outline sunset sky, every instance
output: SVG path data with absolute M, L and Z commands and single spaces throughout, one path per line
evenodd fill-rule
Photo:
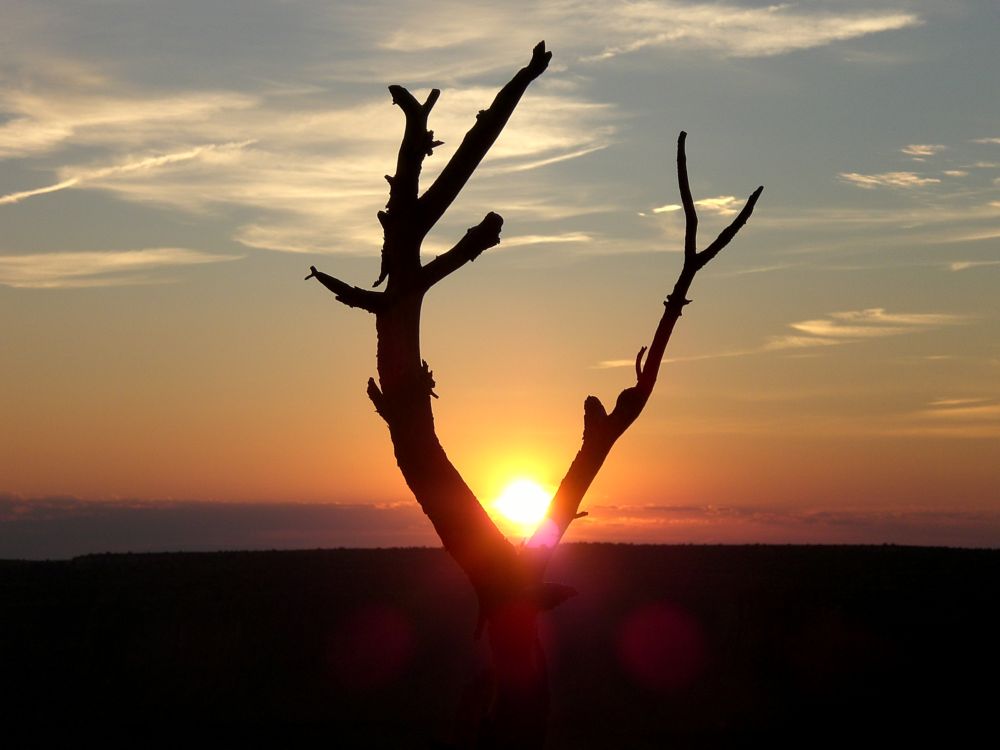
M 365 287 L 377 278 L 381 231 L 374 213 L 384 206 L 403 121 L 385 85 L 443 89 L 429 125 L 444 143 L 425 164 L 425 186 L 540 38 L 555 55 L 548 71 L 529 89 L 499 142 L 424 246 L 428 258 L 447 249 L 490 209 L 504 216 L 502 243 L 431 291 L 425 309 L 422 346 L 437 380 L 436 424 L 447 452 L 486 505 L 515 477 L 529 477 L 554 489 L 580 445 L 583 397 L 593 393 L 608 403 L 633 379 L 633 356 L 651 335 L 680 266 L 683 223 L 673 165 L 677 132 L 688 130 L 688 162 L 705 244 L 726 224 L 758 184 L 766 186 L 751 223 L 696 281 L 647 411 L 617 445 L 584 504 L 592 516 L 572 526 L 567 541 L 904 543 L 1000 546 L 1000 12 L 995 0 L 880 0 L 796 3 L 569 0 L 542 2 L 187 0 L 4 0 L 0 40 L 0 557 L 62 556 L 102 550 L 432 544 L 436 541 L 395 467 L 387 431 L 364 393 L 375 366 L 374 320 L 304 279 L 310 265 Z

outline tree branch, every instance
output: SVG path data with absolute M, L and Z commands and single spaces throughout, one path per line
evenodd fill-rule
M 725 248 L 750 217 L 764 187 L 758 187 L 737 217 L 704 252 L 698 253 L 696 247 L 697 216 L 688 180 L 685 147 L 686 133 L 681 132 L 677 142 L 677 164 L 678 180 L 686 221 L 684 263 L 672 290 L 664 304 L 664 309 L 643 363 L 644 346 L 635 359 L 636 384 L 623 390 L 619 395 L 614 409 L 609 415 L 595 396 L 587 397 L 584 406 L 584 432 L 582 445 L 553 498 L 548 514 L 551 524 L 542 524 L 526 546 L 532 550 L 535 574 L 540 576 L 551 552 L 572 521 L 580 516 L 578 510 L 584 496 L 616 441 L 641 413 L 653 390 L 667 344 L 684 307 L 690 302 L 686 296 L 696 273 Z
M 734 221 L 720 233 L 716 240 L 711 243 L 706 249 L 699 254 L 699 268 L 704 266 L 722 250 L 726 247 L 751 216 L 758 199 L 763 191 L 763 186 L 759 186 L 749 197 L 743 208 Z
M 314 266 L 310 266 L 311 274 L 304 279 L 316 278 L 321 284 L 334 293 L 337 300 L 348 306 L 362 309 L 372 313 L 377 312 L 383 306 L 383 294 L 353 286 L 327 274 L 319 271 Z
M 677 143 L 677 168 L 679 188 L 685 216 L 685 237 L 684 248 L 685 264 L 696 255 L 698 219 L 689 183 L 686 162 L 685 143 L 687 135 L 686 131 L 680 131 Z
M 479 112 L 477 119 L 448 163 L 435 181 L 420 198 L 420 221 L 424 232 L 429 231 L 449 207 L 500 134 L 529 84 L 546 70 L 553 53 L 546 51 L 544 40 L 533 49 L 532 58 L 497 95 L 489 109 Z
M 499 215 L 491 211 L 477 226 L 469 228 L 461 240 L 452 248 L 425 265 L 421 272 L 420 286 L 424 289 L 429 288 L 466 263 L 474 261 L 485 250 L 499 244 L 503 218 Z
M 392 85 L 388 87 L 394 104 L 400 107 L 405 117 L 405 128 L 397 159 L 396 175 L 388 179 L 390 186 L 390 196 L 387 206 L 389 216 L 411 213 L 417 203 L 418 185 L 423 159 L 431 153 L 434 147 L 442 143 L 433 140 L 433 131 L 427 130 L 427 118 L 440 94 L 439 89 L 433 89 L 422 106 L 404 86 Z
M 390 188 L 386 210 L 377 214 L 384 233 L 380 272 L 373 286 L 377 287 L 391 274 L 419 269 L 419 247 L 425 233 L 420 230 L 417 218 L 417 197 L 419 189 L 419 178 L 423 161 L 442 142 L 434 140 L 433 131 L 427 130 L 427 119 L 440 94 L 439 89 L 433 89 L 424 103 L 420 104 L 404 86 L 390 85 L 389 89 L 393 103 L 400 107 L 405 117 L 405 127 L 398 154 L 396 172 L 393 176 L 385 175 Z

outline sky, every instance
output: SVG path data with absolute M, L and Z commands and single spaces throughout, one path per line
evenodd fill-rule
M 403 122 L 385 86 L 443 90 L 429 124 L 444 145 L 425 162 L 426 187 L 476 118 L 542 39 L 555 55 L 470 183 L 423 245 L 426 259 L 443 252 L 492 209 L 504 216 L 503 242 L 432 290 L 424 308 L 423 349 L 437 380 L 436 425 L 448 454 L 486 506 L 517 476 L 555 488 L 580 445 L 584 397 L 613 398 L 632 381 L 634 353 L 648 342 L 680 266 L 683 229 L 674 165 L 676 134 L 686 129 L 689 169 L 706 245 L 760 183 L 766 188 L 749 225 L 696 280 L 649 406 L 611 453 L 566 540 L 686 543 L 877 543 L 1000 546 L 1000 57 L 1000 7 L 992 0 L 892 0 L 785 3 L 660 1 L 424 2 L 4 0 L 0 50 L 0 557 L 56 557 L 102 551 L 435 544 L 434 534 L 397 472 L 387 431 L 364 394 L 376 351 L 373 318 L 340 305 L 316 282 L 303 283 L 310 265 L 364 287 L 377 277 L 381 231 L 374 214 L 384 205 Z

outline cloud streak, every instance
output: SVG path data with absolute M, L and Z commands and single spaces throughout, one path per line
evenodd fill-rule
M 250 247 L 291 252 L 376 254 L 381 232 L 373 217 L 387 197 L 381 174 L 391 172 L 404 122 L 386 96 L 331 107 L 318 101 L 314 91 L 246 96 L 233 92 L 121 98 L 85 86 L 78 92 L 49 98 L 15 92 L 8 94 L 4 104 L 15 113 L 13 120 L 0 127 L 0 153 L 54 153 L 69 147 L 108 152 L 106 166 L 63 166 L 51 184 L 0 195 L 0 205 L 10 205 L 68 189 L 100 190 L 120 199 L 198 214 L 213 209 L 252 210 L 255 220 L 232 229 L 232 238 Z M 617 116 L 608 106 L 583 99 L 570 84 L 532 91 L 534 105 L 517 112 L 483 164 L 463 198 L 464 205 L 475 203 L 476 187 L 502 174 L 515 195 L 534 195 L 551 204 L 553 192 L 537 173 L 600 151 L 613 142 Z M 494 87 L 468 86 L 446 89 L 433 113 L 432 126 L 445 143 L 424 166 L 424 186 L 437 175 L 481 109 L 497 94 Z M 456 235 L 441 242 L 448 246 L 463 233 L 471 219 L 456 217 L 454 227 L 446 220 L 441 228 Z M 497 208 L 488 204 L 472 206 L 473 215 Z M 587 213 L 588 206 L 579 205 L 570 214 Z M 153 155 L 132 156 L 137 151 Z
M 903 171 L 876 174 L 839 173 L 840 180 L 864 189 L 870 189 L 885 187 L 907 189 L 924 187 L 940 183 L 941 179 L 922 177 L 914 172 Z
M 923 21 L 916 14 L 890 11 L 849 12 L 843 13 L 819 12 L 789 4 L 750 8 L 724 3 L 723 4 L 639 1 L 610 4 L 578 3 L 576 8 L 597 28 L 604 27 L 604 38 L 618 36 L 617 41 L 597 53 L 583 56 L 586 61 L 601 61 L 642 50 L 664 47 L 709 49 L 730 58 L 769 57 L 823 46 L 869 35 L 919 26 Z
M 66 176 L 60 182 L 39 188 L 0 196 L 0 205 L 19 203 L 25 199 L 66 189 L 85 186 L 89 183 L 108 178 L 153 170 L 157 168 L 202 158 L 213 153 L 223 153 L 237 151 L 253 144 L 252 139 L 247 141 L 205 145 L 179 152 L 146 157 L 110 166 L 77 171 L 69 169 L 60 170 L 72 176 Z
M 948 264 L 949 270 L 956 272 L 966 270 L 973 268 L 997 266 L 1000 266 L 1000 260 L 986 260 L 982 261 L 955 261 Z
M 307 549 L 342 547 L 441 546 L 433 530 L 415 502 L 378 504 L 228 503 L 202 501 L 130 500 L 88 501 L 63 497 L 29 499 L 0 493 L 0 558 L 53 559 L 108 552 L 201 551 L 259 549 Z
M 927 157 L 932 156 L 942 151 L 948 147 L 937 144 L 910 144 L 900 149 L 903 154 L 915 157 Z
M 939 313 L 891 313 L 882 308 L 866 309 L 831 313 L 825 318 L 796 322 L 789 325 L 799 334 L 772 338 L 765 347 L 770 350 L 793 349 L 832 345 L 933 330 L 944 326 L 960 324 L 969 320 L 967 316 Z
M 695 206 L 723 216 L 735 215 L 742 205 L 736 197 L 731 195 L 727 196 L 720 196 L 695 200 Z M 661 206 L 655 207 L 651 210 L 653 214 L 670 213 L 682 210 L 681 204 L 667 204 Z
M 0 95 L 0 111 L 8 113 L 9 119 L 0 126 L 0 158 L 16 158 L 53 152 L 73 144 L 136 146 L 155 139 L 168 139 L 178 129 L 188 129 L 194 123 L 206 124 L 214 121 L 225 112 L 249 110 L 258 103 L 258 98 L 235 92 L 187 92 L 175 96 L 123 95 L 111 93 L 103 86 L 95 84 L 77 90 L 67 90 L 51 85 L 38 92 L 33 86 L 4 90 Z
M 18 288 L 46 289 L 115 286 L 152 282 L 156 280 L 146 272 L 160 269 L 239 260 L 243 256 L 214 254 L 184 248 L 150 248 L 130 251 L 60 252 L 0 256 L 0 285 Z
M 971 320 L 970 316 L 941 313 L 890 313 L 884 308 L 869 308 L 865 309 L 830 313 L 827 317 L 790 323 L 789 327 L 797 333 L 771 337 L 758 347 L 680 358 L 664 358 L 664 363 L 697 361 L 803 349 L 837 346 L 866 340 L 935 330 L 946 326 L 962 324 Z M 634 358 L 605 360 L 594 365 L 595 369 L 607 369 L 634 366 Z
M 590 516 L 574 528 L 575 539 L 598 541 L 621 541 L 655 543 L 745 543 L 870 544 L 887 543 L 940 546 L 995 547 L 1000 543 L 1000 513 L 994 510 L 987 511 L 966 509 L 930 510 L 909 508 L 828 510 L 760 505 L 731 506 L 650 504 L 639 506 L 596 505 L 588 508 Z

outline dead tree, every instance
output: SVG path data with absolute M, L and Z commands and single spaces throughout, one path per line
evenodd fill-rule
M 622 391 L 610 413 L 594 395 L 585 398 L 583 443 L 554 496 L 547 518 L 526 545 L 516 547 L 505 538 L 446 455 L 435 432 L 431 399 L 436 397 L 432 372 L 420 352 L 420 315 L 424 297 L 435 284 L 500 242 L 501 217 L 491 211 L 448 251 L 425 264 L 420 259 L 422 241 L 453 202 L 501 132 L 529 84 L 545 71 L 552 56 L 541 42 L 534 48 L 530 62 L 503 87 L 489 108 L 478 113 L 476 122 L 433 184 L 421 195 L 418 186 L 422 162 L 440 144 L 426 125 L 440 92 L 434 88 L 422 104 L 403 86 L 389 86 L 392 100 L 405 114 L 405 126 L 394 175 L 386 175 L 390 194 L 386 209 L 377 214 L 384 233 L 380 273 L 374 285 L 385 291 L 362 289 L 311 268 L 312 274 L 342 303 L 374 314 L 377 333 L 377 379 L 368 380 L 367 392 L 377 412 L 387 423 L 399 470 L 448 551 L 466 573 L 477 594 L 481 611 L 477 634 L 485 627 L 493 659 L 494 701 L 484 724 L 483 741 L 486 746 L 529 748 L 542 746 L 549 701 L 544 659 L 537 637 L 537 617 L 575 593 L 568 587 L 544 582 L 544 575 L 552 552 L 574 519 L 581 517 L 580 503 L 615 442 L 640 414 L 653 390 L 666 345 L 688 299 L 687 294 L 696 273 L 730 242 L 748 219 L 763 188 L 757 188 L 735 220 L 702 252 L 696 248 L 697 215 L 687 178 L 684 132 L 677 142 L 677 170 L 686 223 L 683 267 L 666 302 L 648 350 L 643 346 L 635 360 L 636 383 Z

